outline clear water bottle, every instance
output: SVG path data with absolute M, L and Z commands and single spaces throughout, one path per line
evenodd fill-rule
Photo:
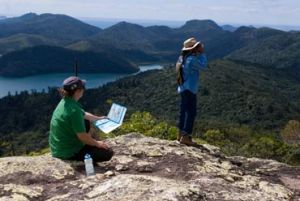
M 95 172 L 94 171 L 93 160 L 89 154 L 86 154 L 84 159 L 86 174 L 87 176 L 94 175 Z

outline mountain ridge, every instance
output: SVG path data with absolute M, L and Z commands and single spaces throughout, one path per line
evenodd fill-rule
M 116 62 L 111 55 L 107 54 L 100 54 L 92 52 L 81 52 L 67 49 L 59 47 L 49 46 L 37 46 L 32 48 L 27 48 L 23 50 L 17 51 L 7 54 L 3 55 L 0 59 L 0 75 L 10 76 L 15 77 L 21 77 L 30 75 L 34 75 L 44 73 L 50 73 L 73 72 L 73 65 L 77 59 L 84 68 L 80 69 L 80 73 L 133 73 L 138 71 L 138 68 L 134 66 L 125 60 L 120 58 Z M 30 56 L 35 55 L 34 59 Z
M 243 61 L 252 63 L 264 66 L 267 68 L 280 69 L 284 69 L 290 72 L 290 74 L 299 79 L 300 73 L 299 74 L 300 66 L 300 53 L 299 49 L 300 45 L 300 33 L 279 33 L 266 38 L 260 39 L 241 48 L 229 54 L 226 58 L 227 58 L 239 61 Z
M 233 32 L 224 30 L 223 28 L 211 20 L 190 20 L 180 27 L 176 28 L 172 28 L 165 26 L 155 26 L 145 27 L 136 24 L 125 22 L 120 22 L 103 30 L 83 23 L 80 21 L 66 15 L 44 14 L 39 15 L 30 13 L 17 18 L 9 18 L 1 21 L 0 25 L 0 41 L 4 44 L 1 53 L 4 54 L 12 50 L 16 50 L 37 45 L 55 45 L 77 51 L 103 53 L 110 52 L 118 57 L 136 65 L 147 62 L 164 63 L 174 63 L 180 53 L 183 41 L 187 38 L 191 37 L 195 37 L 204 43 L 207 55 L 209 60 L 219 59 L 227 56 L 234 52 L 251 44 L 264 41 L 272 37 L 284 35 L 289 37 L 295 33 L 287 32 L 264 27 L 260 28 L 248 27 L 239 27 Z M 23 41 L 23 45 L 15 44 L 15 42 L 8 37 L 4 38 L 5 32 L 19 33 L 17 41 Z M 37 37 L 45 37 L 37 43 L 29 39 L 29 35 L 25 34 L 32 34 Z M 293 54 L 296 58 L 300 53 L 296 50 Z M 7 26 L 11 29 L 1 29 L 1 26 Z M 280 57 L 284 60 L 289 59 L 289 57 Z M 55 28 L 55 33 L 52 32 Z M 11 62 L 13 63 L 13 57 Z
M 42 45 L 59 46 L 59 42 L 56 40 L 47 38 L 43 36 L 39 35 L 28 34 L 18 33 L 19 34 L 12 35 L 4 38 L 0 38 L 0 54 L 4 54 L 15 51 L 30 47 L 32 47 Z
M 19 33 L 36 34 L 42 35 L 53 39 L 70 42 L 78 39 L 87 37 L 101 31 L 101 29 L 84 23 L 76 19 L 66 15 L 56 14 L 49 14 L 49 13 L 38 15 L 34 13 L 30 13 L 19 17 L 9 18 L 0 21 L 0 37 L 7 37 L 7 36 Z

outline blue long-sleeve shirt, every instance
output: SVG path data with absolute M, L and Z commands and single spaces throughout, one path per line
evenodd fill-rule
M 180 93 L 186 90 L 188 90 L 195 94 L 197 93 L 199 85 L 199 81 L 200 71 L 207 68 L 207 59 L 205 55 L 203 54 L 199 54 L 195 55 L 191 55 L 186 58 L 183 64 L 183 78 L 184 82 L 183 85 L 179 85 L 178 88 L 178 92 Z

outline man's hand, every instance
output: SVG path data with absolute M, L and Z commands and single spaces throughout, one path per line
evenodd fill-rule
M 79 140 L 83 142 L 83 143 L 88 145 L 97 147 L 99 148 L 108 149 L 110 148 L 107 144 L 102 141 L 97 141 L 91 137 L 91 135 L 87 133 L 78 133 L 77 136 Z
M 101 116 L 100 115 L 99 120 L 103 119 L 107 119 L 109 117 L 105 116 Z
M 106 116 L 99 116 L 92 114 L 88 112 L 85 112 L 84 119 L 88 120 L 92 122 L 103 119 L 106 119 L 108 117 Z
M 100 148 L 105 149 L 109 149 L 110 148 L 107 144 L 102 141 L 97 141 L 97 147 Z

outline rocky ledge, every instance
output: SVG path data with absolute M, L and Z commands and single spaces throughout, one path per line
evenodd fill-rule
M 151 138 L 135 133 L 130 133 L 107 141 L 113 147 L 115 154 L 111 161 L 98 164 L 95 168 L 96 172 L 94 176 L 86 177 L 83 162 L 70 162 L 52 158 L 49 154 L 35 157 L 9 157 L 0 159 L 0 200 L 73 200 L 130 201 L 175 201 L 224 200 L 256 200 L 263 201 L 300 200 L 300 168 L 291 166 L 271 160 L 266 160 L 254 158 L 234 157 L 226 157 L 220 153 L 219 148 L 209 145 L 203 145 L 198 148 L 181 145 L 176 142 Z

